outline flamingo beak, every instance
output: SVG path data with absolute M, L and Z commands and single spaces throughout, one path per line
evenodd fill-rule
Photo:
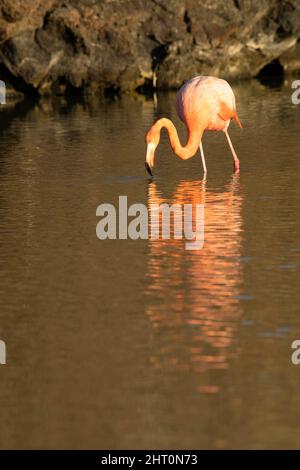
M 147 144 L 147 151 L 146 156 L 145 167 L 150 176 L 153 177 L 152 169 L 154 166 L 154 154 L 156 146 L 155 145 L 153 142 L 151 142 Z

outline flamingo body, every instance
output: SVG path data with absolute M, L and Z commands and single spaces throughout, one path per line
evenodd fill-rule
M 180 89 L 176 98 L 176 109 L 179 117 L 185 123 L 188 133 L 188 140 L 185 146 L 181 146 L 175 126 L 169 119 L 164 118 L 157 121 L 151 128 L 146 137 L 147 146 L 146 167 L 152 176 L 152 168 L 154 164 L 154 154 L 160 138 L 160 131 L 164 126 L 168 132 L 171 145 L 173 150 L 176 155 L 183 159 L 191 158 L 196 152 L 198 148 L 200 148 L 204 171 L 206 174 L 206 166 L 202 143 L 202 137 L 205 130 L 223 131 L 226 135 L 234 160 L 235 171 L 239 171 L 239 161 L 233 147 L 227 131 L 231 119 L 235 119 L 241 128 L 241 124 L 236 111 L 235 96 L 228 82 L 220 78 L 205 76 L 198 76 L 185 83 Z
M 192 79 L 185 83 L 180 89 L 177 95 L 176 102 L 176 108 L 178 115 L 188 128 L 192 128 L 196 126 L 201 126 L 204 120 L 206 126 L 204 130 L 213 130 L 218 131 L 223 130 L 228 127 L 230 119 L 235 113 L 235 98 L 232 90 L 227 81 L 218 78 L 205 76 L 200 76 Z M 224 120 L 222 112 L 225 113 L 226 120 Z

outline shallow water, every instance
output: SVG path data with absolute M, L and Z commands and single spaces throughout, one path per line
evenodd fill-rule
M 144 134 L 156 117 L 167 116 L 175 120 L 183 140 L 186 133 L 174 114 L 174 93 L 159 95 L 157 104 L 142 97 L 125 96 L 121 99 L 84 102 L 59 100 L 1 106 L 0 173 L 0 337 L 7 345 L 7 364 L 0 366 L 1 392 L 0 448 L 295 448 L 300 446 L 300 368 L 291 363 L 291 341 L 300 338 L 299 290 L 300 272 L 300 163 L 299 106 L 292 105 L 290 81 L 280 88 L 268 88 L 256 82 L 244 82 L 234 87 L 243 130 L 232 124 L 229 132 L 241 162 L 241 175 L 232 175 L 232 159 L 223 133 L 206 133 L 204 141 L 208 170 L 207 180 L 203 182 L 200 155 L 185 162 L 173 156 L 165 134 L 157 152 L 154 181 L 149 182 L 144 169 Z M 205 207 L 205 242 L 201 251 L 187 251 L 182 240 L 99 240 L 96 236 L 96 207 L 104 201 L 117 205 L 119 195 L 128 195 L 128 203 L 203 203 Z

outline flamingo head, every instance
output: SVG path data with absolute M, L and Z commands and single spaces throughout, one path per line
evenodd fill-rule
M 154 163 L 155 151 L 157 146 L 159 142 L 159 135 L 158 135 L 154 132 L 152 132 L 152 128 L 148 133 L 146 137 L 147 149 L 145 165 L 146 169 L 150 175 L 151 176 L 153 176 L 152 171 L 153 166 L 154 168 Z
M 154 159 L 156 146 L 154 142 L 151 142 L 147 143 L 147 149 L 145 165 L 146 169 L 150 175 L 151 176 L 153 176 L 152 171 L 153 166 L 154 168 Z

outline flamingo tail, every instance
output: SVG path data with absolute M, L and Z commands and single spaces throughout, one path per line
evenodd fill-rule
M 235 115 L 233 117 L 234 119 L 237 123 L 240 128 L 241 128 L 243 127 L 237 114 L 237 112 L 235 112 Z

